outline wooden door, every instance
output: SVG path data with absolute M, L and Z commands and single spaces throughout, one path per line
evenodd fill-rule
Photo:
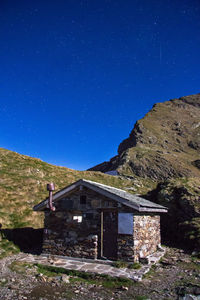
M 103 212 L 103 256 L 111 260 L 116 260 L 117 258 L 117 239 L 118 223 L 117 216 L 118 216 L 116 212 Z

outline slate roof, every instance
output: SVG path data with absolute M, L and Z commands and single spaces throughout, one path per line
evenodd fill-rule
M 63 196 L 70 192 L 74 189 L 81 185 L 93 190 L 113 200 L 115 200 L 119 202 L 120 203 L 135 209 L 138 211 L 157 212 L 167 212 L 167 208 L 158 204 L 155 203 L 147 200 L 141 197 L 127 192 L 121 189 L 120 189 L 99 183 L 92 181 L 81 179 L 68 186 L 54 194 L 53 199 L 54 202 L 59 199 Z M 47 206 L 48 198 L 41 202 L 33 208 L 36 211 L 43 210 L 48 207 Z

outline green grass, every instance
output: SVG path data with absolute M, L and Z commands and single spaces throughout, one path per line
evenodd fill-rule
M 147 278 L 148 279 L 152 278 L 155 274 L 157 266 L 156 265 L 152 265 L 151 269 L 148 271 L 150 272 L 148 272 L 145 274 L 144 274 L 143 278 Z
M 5 257 L 10 255 L 19 253 L 20 251 L 20 250 L 13 242 L 9 241 L 8 240 L 3 238 L 4 239 L 0 240 L 0 259 L 1 259 Z
M 10 270 L 17 273 L 21 274 L 25 274 L 25 271 L 28 269 L 32 269 L 34 267 L 33 264 L 29 264 L 24 262 L 17 261 L 13 261 L 9 266 Z
M 141 268 L 141 264 L 136 262 L 137 263 L 129 264 L 128 268 L 131 269 L 140 269 Z
M 83 178 L 105 184 L 124 189 L 133 187 L 134 183 L 128 180 L 104 174 L 99 172 L 85 171 L 79 171 L 68 169 L 69 168 L 55 166 L 44 162 L 40 160 L 23 155 L 1 148 L 0 149 L 0 175 L 1 179 L 0 186 L 0 192 L 2 196 L 0 200 L 0 205 L 1 209 L 0 214 L 0 222 L 3 226 L 3 228 L 17 228 L 29 226 L 32 227 L 39 228 L 43 226 L 43 214 L 37 213 L 32 211 L 32 207 L 47 197 L 46 184 L 51 181 L 55 183 L 56 191 L 65 187 L 73 182 Z M 136 191 L 140 193 L 139 189 L 136 185 Z
M 117 261 L 112 264 L 114 266 L 112 267 L 119 268 L 127 268 L 129 264 L 128 262 L 122 261 Z
M 12 223 L 12 228 L 19 228 L 26 227 L 28 224 L 28 222 L 21 221 L 23 220 L 25 216 L 30 215 L 28 214 L 27 213 L 27 209 L 24 209 L 26 210 L 22 213 L 24 214 L 21 214 L 18 212 L 19 213 L 15 212 L 17 213 L 12 213 L 9 215 L 10 221 L 11 225 Z
M 131 263 L 123 261 L 117 261 L 112 264 L 114 266 L 112 267 L 118 268 L 122 268 L 135 269 L 139 269 L 141 268 L 141 264 L 139 263 Z
M 38 267 L 37 268 L 38 272 L 48 277 L 52 277 L 64 274 L 70 276 L 70 282 L 81 281 L 91 284 L 95 284 L 100 285 L 107 288 L 115 288 L 123 286 L 129 286 L 133 284 L 135 284 L 131 280 L 124 278 L 117 278 L 106 275 L 101 274 L 101 275 L 92 274 L 92 273 L 83 272 L 75 270 L 67 270 L 63 268 L 51 266 L 48 266 L 40 264 L 33 264 Z

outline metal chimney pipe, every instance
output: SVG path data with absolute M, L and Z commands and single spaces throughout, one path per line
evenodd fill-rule
M 48 205 L 51 211 L 55 211 L 56 208 L 53 206 L 53 201 L 52 203 L 53 199 L 53 192 L 55 189 L 54 183 L 51 183 L 47 184 L 47 191 L 49 191 L 49 196 Z

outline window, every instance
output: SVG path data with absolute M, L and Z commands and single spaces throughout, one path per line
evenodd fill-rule
M 118 233 L 121 234 L 128 234 L 132 235 L 133 233 L 133 214 L 131 213 L 119 213 L 118 216 Z
M 86 205 L 86 201 L 87 199 L 86 195 L 81 195 L 80 198 L 80 204 L 82 205 Z
M 82 216 L 78 215 L 74 215 L 73 217 L 73 221 L 77 221 L 77 223 L 81 223 L 82 221 Z

